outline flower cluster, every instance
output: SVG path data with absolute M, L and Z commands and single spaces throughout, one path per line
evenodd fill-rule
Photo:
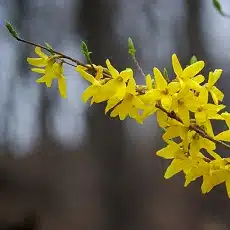
M 215 186 L 221 183 L 225 183 L 228 195 L 230 198 L 230 158 L 222 158 L 216 151 L 217 145 L 230 148 L 225 142 L 230 142 L 230 113 L 222 110 L 226 107 L 222 103 L 224 95 L 215 85 L 222 73 L 222 69 L 217 69 L 210 73 L 207 79 L 200 73 L 206 64 L 202 61 L 196 61 L 183 69 L 176 55 L 172 54 L 172 65 L 175 75 L 171 78 L 166 77 L 158 68 L 153 67 L 153 75 L 149 74 L 145 76 L 145 85 L 137 85 L 134 76 L 133 70 L 130 67 L 120 72 L 111 64 L 109 60 L 106 60 L 106 67 L 92 64 L 84 65 L 77 62 L 75 69 L 90 84 L 86 89 L 82 95 L 83 103 L 92 100 L 90 104 L 106 102 L 105 110 L 105 114 L 109 113 L 110 117 L 118 117 L 121 121 L 128 117 L 135 119 L 138 123 L 142 124 L 147 117 L 156 114 L 158 124 L 165 131 L 162 137 L 167 146 L 158 151 L 156 155 L 166 159 L 172 159 L 171 163 L 165 173 L 165 179 L 170 178 L 181 171 L 185 176 L 185 186 L 200 177 L 204 179 L 200 189 L 204 194 L 208 192 Z M 45 83 L 47 87 L 51 87 L 52 81 L 57 78 L 60 93 L 62 97 L 66 98 L 66 83 L 63 74 L 63 65 L 62 56 L 57 54 L 52 54 L 49 56 L 43 53 L 39 47 L 35 47 L 35 51 L 40 58 L 28 58 L 27 60 L 30 64 L 40 68 L 32 68 L 33 71 L 44 75 L 36 81 L 39 83 Z M 226 123 L 228 130 L 224 130 L 218 134 L 214 134 L 212 126 L 212 120 L 219 120 Z
M 35 81 L 38 83 L 45 83 L 49 89 L 52 85 L 52 81 L 57 78 L 58 83 L 58 87 L 60 94 L 63 98 L 66 98 L 66 83 L 65 78 L 63 74 L 64 70 L 63 66 L 63 62 L 60 60 L 61 56 L 59 55 L 51 55 L 49 56 L 42 52 L 40 47 L 36 47 L 35 49 L 35 53 L 40 57 L 36 58 L 27 58 L 28 63 L 39 68 L 32 68 L 31 70 L 36 73 L 43 74 L 44 75 Z
M 146 80 L 144 85 L 137 85 L 134 76 L 133 70 L 128 68 L 120 72 L 112 66 L 109 60 L 106 60 L 106 67 L 93 64 L 86 43 L 82 42 L 82 52 L 89 64 L 85 65 L 73 58 L 53 50 L 51 46 L 46 42 L 46 47 L 21 39 L 10 23 L 6 22 L 6 26 L 9 32 L 16 40 L 35 46 L 35 53 L 40 57 L 36 58 L 27 58 L 28 63 L 36 67 L 30 70 L 43 75 L 35 81 L 38 83 L 45 83 L 46 87 L 51 87 L 53 80 L 57 80 L 60 94 L 63 98 L 67 98 L 66 85 L 63 64 L 68 64 L 76 67 L 76 71 L 87 81 L 91 84 L 84 92 L 82 96 L 83 103 L 91 99 L 91 104 L 106 102 L 105 114 L 109 112 L 111 117 L 117 117 L 121 120 L 129 117 L 142 124 L 147 117 L 156 114 L 158 124 L 165 131 L 162 137 L 167 146 L 157 151 L 156 155 L 163 158 L 172 160 L 165 173 L 165 179 L 170 178 L 176 174 L 182 172 L 185 176 L 185 187 L 193 181 L 199 178 L 203 179 L 201 190 L 203 194 L 208 193 L 214 186 L 225 183 L 228 196 L 230 199 L 230 158 L 222 158 L 217 152 L 217 146 L 225 147 L 230 151 L 230 146 L 225 142 L 230 142 L 230 113 L 222 110 L 226 107 L 222 102 L 225 95 L 215 85 L 222 73 L 222 69 L 217 69 L 209 73 L 207 79 L 200 73 L 206 64 L 202 61 L 197 61 L 195 57 L 187 67 L 183 68 L 175 54 L 172 55 L 172 65 L 175 77 L 169 78 L 167 73 L 162 74 L 158 68 L 153 67 L 153 75 L 145 75 L 138 63 L 135 56 L 136 51 L 131 38 L 128 39 L 129 54 Z M 218 120 L 226 124 L 227 129 L 219 133 L 215 134 L 212 127 L 212 120 Z M 216 8 L 222 13 L 220 5 L 216 0 Z M 47 55 L 41 51 L 42 48 L 51 54 Z M 65 59 L 69 60 L 73 63 L 66 62 Z
M 146 118 L 153 114 L 156 114 L 159 126 L 164 129 L 163 140 L 166 142 L 167 146 L 156 153 L 160 157 L 173 160 L 165 172 L 165 178 L 169 178 L 178 173 L 183 172 L 185 176 L 185 186 L 200 177 L 204 178 L 201 187 L 202 193 L 208 193 L 214 186 L 225 182 L 229 198 L 230 196 L 230 158 L 222 158 L 216 151 L 216 145 L 221 144 L 226 147 L 224 141 L 230 141 L 230 130 L 224 131 L 215 135 L 212 128 L 211 120 L 220 120 L 225 121 L 228 127 L 230 127 L 230 113 L 226 112 L 221 112 L 226 106 L 220 103 L 223 101 L 224 95 L 215 85 L 222 73 L 222 69 L 217 69 L 213 72 L 209 73 L 208 80 L 200 73 L 205 65 L 203 61 L 198 61 L 190 65 L 183 69 L 175 53 L 172 57 L 172 64 L 175 75 L 175 77 L 169 81 L 155 66 L 153 69 L 153 78 L 150 74 L 146 75 L 146 85 L 137 85 L 134 78 L 132 69 L 128 68 L 120 72 L 115 69 L 111 64 L 109 60 L 106 60 L 107 69 L 100 66 L 94 66 L 94 70 L 90 73 L 87 67 L 78 65 L 76 69 L 84 79 L 92 84 L 83 93 L 82 98 L 84 102 L 91 98 L 91 104 L 96 103 L 107 102 L 105 109 L 105 113 L 110 112 L 111 117 L 119 116 L 120 120 L 124 120 L 128 116 L 134 119 L 139 123 L 143 123 Z

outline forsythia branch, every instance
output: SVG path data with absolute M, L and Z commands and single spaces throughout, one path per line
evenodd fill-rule
M 133 70 L 130 67 L 120 72 L 112 65 L 107 58 L 105 67 L 93 64 L 90 59 L 90 53 L 85 43 L 82 43 L 83 54 L 87 57 L 89 64 L 84 64 L 69 56 L 57 51 L 53 50 L 52 46 L 46 43 L 46 47 L 20 38 L 9 22 L 6 25 L 11 35 L 19 41 L 30 45 L 35 46 L 35 53 L 39 56 L 35 58 L 27 58 L 27 62 L 34 67 L 30 70 L 43 75 L 35 81 L 38 83 L 44 83 L 46 87 L 50 88 L 54 80 L 57 80 L 59 92 L 62 98 L 67 98 L 67 93 L 66 78 L 64 75 L 64 63 L 75 67 L 75 69 L 90 85 L 85 90 L 82 95 L 83 103 L 91 99 L 91 104 L 96 103 L 106 102 L 105 114 L 109 112 L 111 117 L 118 117 L 122 120 L 129 117 L 142 124 L 147 117 L 156 114 L 158 125 L 166 131 L 162 137 L 167 144 L 167 146 L 157 151 L 156 155 L 163 158 L 172 160 L 163 177 L 167 179 L 180 172 L 184 172 L 185 178 L 184 187 L 199 177 L 203 177 L 203 182 L 201 188 L 202 193 L 207 193 L 215 186 L 221 183 L 225 183 L 228 195 L 230 199 L 230 158 L 222 158 L 219 154 L 214 151 L 217 144 L 230 150 L 230 146 L 224 142 L 230 142 L 230 112 L 226 112 L 218 113 L 226 107 L 222 102 L 225 94 L 215 86 L 222 73 L 222 69 L 217 69 L 213 72 L 210 72 L 206 83 L 204 83 L 205 77 L 200 73 L 205 64 L 204 61 L 198 61 L 194 56 L 187 67 L 183 68 L 175 54 L 172 55 L 172 65 L 175 76 L 174 80 L 168 77 L 168 72 L 165 68 L 163 75 L 158 68 L 153 67 L 153 77 L 144 73 L 135 57 L 135 49 L 131 37 L 128 41 L 129 53 L 136 64 L 138 69 L 145 78 L 145 85 L 137 85 L 134 76 Z M 225 122 L 229 129 L 214 136 L 211 120 L 221 120 Z M 45 54 L 42 49 L 48 51 L 49 55 Z

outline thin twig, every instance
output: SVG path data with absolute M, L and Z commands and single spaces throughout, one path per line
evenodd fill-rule
M 77 65 L 75 65 L 62 59 L 63 58 L 58 58 L 60 61 L 68 65 L 75 67 L 77 67 Z
M 135 64 L 140 72 L 144 77 L 145 79 L 146 76 L 143 70 L 140 66 L 138 61 L 137 61 L 136 57 L 134 57 L 132 58 Z
M 67 59 L 70 60 L 78 65 L 80 65 L 88 68 L 88 66 L 73 58 L 60 52 L 53 50 L 54 53 L 59 55 L 62 56 L 62 57 Z M 17 40 L 21 42 L 26 43 L 28 44 L 36 47 L 36 46 L 41 48 L 49 52 L 51 51 L 46 47 L 32 42 L 19 38 L 16 38 Z

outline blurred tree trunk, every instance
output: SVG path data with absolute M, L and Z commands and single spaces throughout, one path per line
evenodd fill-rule
M 100 162 L 102 181 L 101 187 L 102 191 L 102 199 L 105 209 L 105 214 L 104 218 L 105 224 L 104 228 L 112 230 L 122 229 L 125 225 L 126 215 L 126 208 L 124 196 L 125 192 L 123 188 L 123 181 L 124 145 L 124 139 L 123 124 L 120 120 L 111 119 L 104 114 L 104 105 L 95 105 L 88 110 L 87 115 L 87 129 L 89 150 L 94 156 L 96 160 Z M 114 24 L 119 5 L 119 1 L 95 0 L 96 1 L 86 0 L 81 0 L 80 13 L 78 17 L 80 33 L 83 35 L 83 39 L 87 42 L 90 51 L 92 51 L 93 63 L 105 65 L 106 58 L 110 58 L 114 66 L 121 68 L 125 67 L 126 60 L 128 57 L 123 58 L 123 50 L 116 37 Z
M 201 21 L 202 9 L 203 9 L 202 5 L 202 1 L 196 0 L 191 1 L 187 0 L 186 2 L 187 10 L 187 22 L 186 29 L 187 27 L 188 47 L 188 55 L 191 55 L 187 58 L 189 58 L 193 55 L 198 56 L 196 57 L 200 60 L 206 60 L 207 56 L 205 51 L 204 42 L 204 35 L 202 29 Z

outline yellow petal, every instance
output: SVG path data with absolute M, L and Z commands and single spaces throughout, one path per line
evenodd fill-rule
M 152 84 L 152 79 L 150 74 L 149 74 L 147 75 L 146 76 L 146 85 L 148 90 L 149 90 L 153 89 Z
M 191 169 L 187 172 L 189 173 L 186 173 L 185 180 L 186 178 L 184 185 L 184 187 L 187 187 L 188 185 L 199 177 L 202 176 L 202 170 L 200 170 L 200 167 L 196 167 Z
M 199 111 L 195 113 L 195 118 L 198 123 L 202 123 L 206 121 L 207 119 L 207 114 L 203 111 L 199 112 Z
M 156 155 L 165 159 L 174 159 L 177 152 L 180 151 L 180 147 L 175 142 L 171 141 L 170 141 L 169 145 L 164 148 L 161 149 L 156 152 Z
M 62 75 L 64 71 L 63 64 L 59 63 L 56 63 L 56 61 L 53 65 L 53 69 L 54 73 L 60 77 L 60 75 Z
M 205 88 L 203 89 L 199 92 L 198 101 L 198 103 L 201 105 L 206 105 L 208 102 L 208 92 Z
M 130 109 L 131 111 L 132 106 L 131 102 L 130 104 L 129 101 L 123 101 L 123 105 L 120 107 L 119 116 L 120 120 L 124 120 L 129 114 Z
M 183 71 L 183 70 L 177 57 L 176 54 L 173 54 L 172 57 L 172 63 L 173 69 L 175 73 L 177 76 L 181 76 L 181 75 Z
M 211 156 L 215 159 L 220 160 L 222 159 L 220 155 L 212 150 L 207 149 L 207 151 L 210 155 Z
M 35 83 L 45 83 L 48 88 L 50 88 L 52 84 L 52 78 L 51 78 L 46 75 L 43 76 L 35 81 L 37 82 Z
M 202 86 L 200 86 L 197 82 L 192 79 L 186 79 L 185 83 L 189 89 L 192 89 L 197 91 L 198 92 L 202 90 Z
M 157 111 L 157 108 L 154 106 L 146 106 L 144 109 L 144 110 L 141 116 L 141 119 L 144 120 L 148 117 L 153 114 Z
M 224 172 L 216 172 L 215 174 L 215 172 L 211 175 L 203 175 L 203 182 L 201 188 L 203 194 L 210 192 L 212 188 L 219 184 L 224 182 L 225 180 L 224 176 L 225 178 Z
M 76 69 L 76 71 L 80 73 L 80 74 L 84 79 L 88 81 L 92 84 L 95 84 L 96 80 L 94 77 L 95 76 L 93 76 L 87 72 L 83 70 L 81 66 L 77 66 Z
M 82 96 L 82 100 L 85 104 L 89 98 L 93 96 L 97 93 L 98 87 L 97 87 L 93 85 L 89 86 L 83 93 Z
M 42 67 L 46 66 L 47 62 L 45 61 L 43 60 L 45 59 L 39 58 L 27 58 L 27 62 L 31 65 L 39 67 Z
M 212 98 L 215 105 L 218 105 L 218 98 L 216 94 L 215 94 L 213 90 L 208 91 L 210 92 Z
M 67 93 L 66 84 L 64 76 L 63 76 L 59 78 L 58 79 L 58 87 L 60 94 L 63 98 L 67 98 Z
M 139 113 L 139 110 L 134 107 L 129 111 L 129 116 L 137 121 L 138 123 L 143 124 L 143 119 L 142 121 L 141 117 Z
M 209 121 L 211 120 L 207 120 L 204 124 L 204 125 L 206 129 L 206 133 L 213 138 L 214 138 L 214 134 L 211 122 Z
M 161 90 L 166 89 L 168 84 L 167 83 L 167 82 L 158 68 L 154 67 L 153 70 L 155 80 L 156 86 L 156 88 Z
M 114 87 L 117 89 L 115 95 L 113 96 L 120 98 L 118 99 L 123 100 L 124 96 L 125 98 L 126 90 L 126 84 L 123 82 L 116 82 L 118 83 L 117 86 Z
M 214 187 L 211 182 L 211 176 L 207 175 L 203 175 L 203 182 L 201 186 L 201 190 L 202 194 L 206 194 L 207 193 Z
M 105 113 L 106 113 L 112 108 L 115 106 L 121 101 L 118 97 L 114 96 L 112 97 L 108 100 L 107 105 L 105 109 Z
M 226 141 L 230 141 L 230 130 L 226 130 L 228 131 L 224 131 L 215 136 L 215 139 L 218 140 Z
M 165 133 L 164 133 L 162 137 L 164 141 L 166 141 L 170 139 L 172 139 L 176 137 L 180 136 L 181 127 L 176 126 L 172 126 L 168 128 L 167 128 Z
M 207 83 L 209 89 L 210 88 L 217 82 L 217 81 L 220 77 L 222 73 L 222 69 L 217 69 L 213 72 L 215 73 L 211 72 L 209 73 L 208 84 Z
M 203 148 L 207 150 L 208 152 L 208 150 L 211 151 L 216 149 L 216 144 L 212 141 L 202 137 L 199 137 L 200 141 L 199 141 L 201 148 Z
M 43 53 L 40 47 L 35 47 L 35 53 L 40 57 L 44 59 L 47 59 L 49 57 L 44 53 Z
M 123 100 L 120 104 L 116 106 L 110 114 L 111 117 L 117 117 L 115 116 L 119 115 L 120 120 L 124 120 L 129 114 L 130 109 L 131 111 L 132 105 L 129 101 L 125 100 Z
M 100 103 L 106 101 L 110 98 L 112 97 L 110 96 L 109 96 L 100 92 L 101 91 L 101 87 L 99 86 L 100 87 L 93 85 L 96 89 L 97 87 L 97 89 L 91 100 L 90 106 L 91 105 L 95 102 L 96 103 Z
M 198 61 L 194 63 L 193 64 L 188 66 L 184 69 L 182 74 L 181 77 L 182 78 L 191 78 L 198 74 L 204 67 L 204 65 L 205 65 L 203 61 Z
M 132 95 L 136 94 L 136 83 L 134 78 L 132 77 L 131 77 L 128 82 L 127 87 L 127 93 L 134 94 Z
M 122 78 L 124 82 L 126 82 L 131 78 L 135 79 L 133 77 L 133 70 L 130 68 L 126 68 L 128 69 L 124 70 L 120 73 L 120 77 Z
M 183 160 L 178 159 L 174 159 L 171 163 L 169 167 L 167 169 L 164 176 L 165 179 L 169 179 L 170 178 L 176 174 L 182 171 L 183 169 Z
M 107 67 L 110 73 L 113 78 L 117 78 L 119 76 L 119 72 L 113 67 L 108 59 L 107 58 L 106 63 Z
M 179 82 L 172 82 L 168 84 L 168 88 L 169 94 L 173 95 L 175 93 L 179 91 L 181 87 Z
M 178 108 L 178 114 L 182 121 L 184 125 L 188 127 L 190 123 L 189 111 L 187 107 L 184 105 L 180 105 Z
M 110 114 L 111 117 L 116 117 L 119 113 L 121 106 L 121 104 L 118 105 L 114 108 Z
M 144 95 L 140 95 L 139 97 L 144 103 L 149 104 L 156 104 L 156 101 L 161 99 L 161 94 L 159 90 L 152 89 L 154 90 L 149 91 Z
M 132 104 L 137 108 L 142 109 L 144 109 L 144 104 L 138 97 L 134 96 L 133 96 L 132 100 Z
M 172 96 L 170 95 L 162 95 L 162 97 L 161 102 L 163 107 L 168 110 L 171 108 L 172 102 Z
M 230 113 L 226 112 L 222 113 L 221 115 L 224 119 L 226 123 L 226 124 L 230 130 Z
M 206 78 L 202 75 L 200 74 L 192 78 L 192 80 L 199 84 L 201 84 L 205 79 Z
M 45 73 L 45 69 L 41 68 L 31 68 L 31 71 L 38 73 L 44 74 Z
M 157 110 L 156 114 L 157 116 L 157 121 L 160 127 L 163 128 L 167 126 L 167 117 L 168 119 L 167 114 L 160 110 Z
M 210 92 L 214 93 L 216 96 L 218 100 L 218 101 L 222 101 L 224 97 L 224 95 L 222 91 L 217 88 L 218 87 L 213 86 Z

